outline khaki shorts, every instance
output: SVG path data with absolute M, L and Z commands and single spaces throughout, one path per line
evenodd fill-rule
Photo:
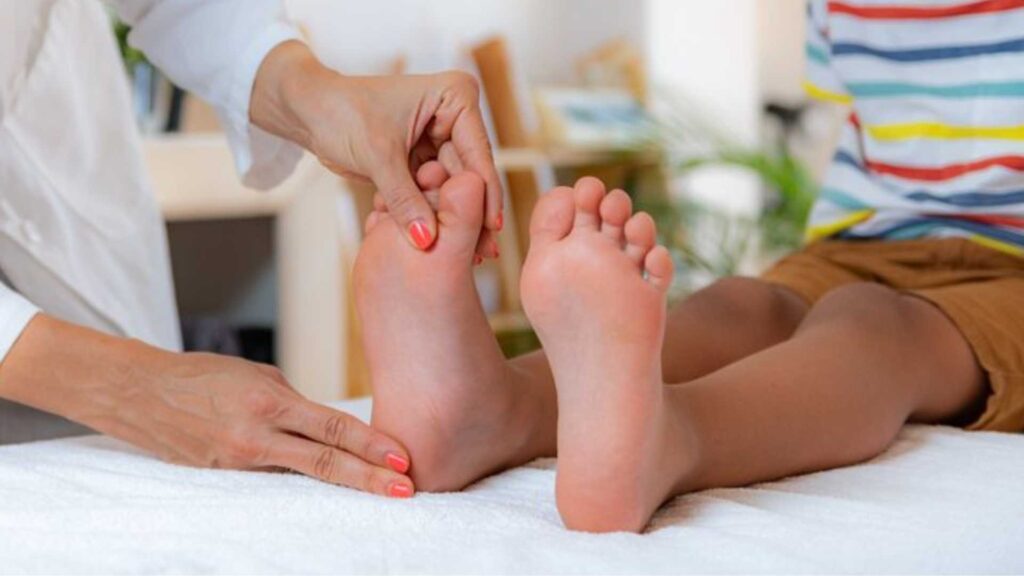
M 926 299 L 936 305 L 954 322 L 968 342 L 987 376 L 991 391 L 983 415 L 966 428 L 977 430 L 1024 431 L 1024 259 L 993 250 L 966 239 L 929 239 L 910 241 L 824 241 L 813 244 L 780 260 L 762 275 L 763 280 L 791 289 L 811 305 L 834 288 L 857 282 L 873 282 Z

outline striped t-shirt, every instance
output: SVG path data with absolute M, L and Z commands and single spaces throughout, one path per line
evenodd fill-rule
M 850 105 L 852 109 L 808 225 L 809 240 L 833 237 L 852 239 L 906 239 L 928 237 L 965 236 L 991 247 L 1024 256 L 1024 0 L 907 0 L 899 4 L 884 0 L 813 1 L 809 4 L 806 89 L 812 97 Z

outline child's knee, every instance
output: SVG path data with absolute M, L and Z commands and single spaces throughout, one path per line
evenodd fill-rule
M 907 330 L 913 313 L 910 298 L 894 290 L 876 283 L 860 282 L 842 286 L 831 291 L 813 305 L 798 330 L 802 331 L 825 325 L 838 329 L 869 335 L 876 339 L 885 336 L 899 336 Z
M 725 317 L 741 322 L 747 321 L 768 322 L 795 328 L 806 312 L 807 307 L 800 298 L 786 289 L 755 278 L 736 276 L 721 279 L 694 295 L 693 298 L 706 301 L 713 305 L 719 318 Z
M 931 373 L 937 369 L 941 372 L 974 374 L 975 370 L 973 357 L 967 344 L 958 329 L 938 307 L 922 298 L 894 290 L 876 283 L 854 283 L 832 290 L 814 305 L 795 335 L 823 334 L 818 330 L 827 330 L 829 334 L 837 336 L 843 348 L 852 352 L 865 347 L 875 352 L 885 350 L 889 356 L 874 356 L 880 360 L 887 357 L 908 367 L 914 366 Z

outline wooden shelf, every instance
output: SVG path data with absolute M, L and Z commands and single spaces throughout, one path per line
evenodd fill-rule
M 144 153 L 156 190 L 156 196 L 164 218 L 172 222 L 179 221 L 244 218 L 276 215 L 295 198 L 294 188 L 272 190 L 267 192 L 248 189 L 239 183 L 230 151 L 223 135 L 153 135 L 144 139 Z M 569 168 L 623 162 L 634 164 L 657 163 L 656 155 L 650 153 L 591 149 L 548 149 L 530 147 L 497 149 L 494 160 L 499 170 L 535 169 L 540 167 Z
M 526 147 L 524 148 L 497 148 L 494 153 L 496 166 L 501 170 L 532 169 L 547 166 L 554 168 L 579 168 L 597 165 L 604 165 L 620 163 L 628 163 L 635 166 L 656 165 L 661 159 L 656 152 L 589 148 L 554 148 Z
M 503 312 L 493 314 L 488 317 L 489 324 L 495 333 L 519 332 L 531 329 L 531 325 L 529 321 L 522 312 Z
M 273 216 L 281 212 L 294 197 L 294 189 L 281 189 L 264 192 L 246 188 L 238 180 L 229 148 L 222 135 L 188 135 L 184 136 L 164 136 L 145 138 L 143 147 L 146 161 L 155 186 L 155 193 L 163 216 L 169 222 Z

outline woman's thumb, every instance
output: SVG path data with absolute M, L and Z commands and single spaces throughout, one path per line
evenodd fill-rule
M 392 217 L 406 232 L 406 236 L 415 247 L 421 250 L 426 250 L 432 245 L 436 237 L 436 219 L 434 211 L 413 179 L 406 163 L 389 169 L 378 175 L 374 180 L 380 194 L 383 198 Z

